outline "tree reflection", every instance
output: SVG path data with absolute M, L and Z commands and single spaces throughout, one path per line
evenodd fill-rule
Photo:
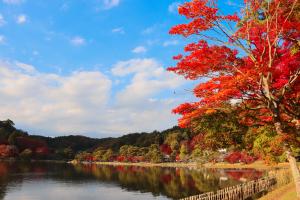
M 263 173 L 252 169 L 244 170 L 240 174 L 239 170 L 230 170 L 227 174 L 227 170 L 202 169 L 200 170 L 191 170 L 184 168 L 170 168 L 152 167 L 144 168 L 146 167 L 120 166 L 106 166 L 84 165 L 79 165 L 74 168 L 80 173 L 93 174 L 94 177 L 103 182 L 108 182 L 120 185 L 123 189 L 145 192 L 150 192 L 154 195 L 162 195 L 176 199 L 188 196 L 217 190 L 226 187 L 238 184 L 243 180 L 249 180 L 257 178 L 263 175 Z M 221 181 L 220 177 L 226 177 L 225 181 Z M 235 171 L 239 178 L 234 177 Z
M 155 196 L 163 195 L 173 199 L 182 198 L 188 196 L 216 190 L 229 186 L 235 185 L 245 180 L 249 180 L 261 177 L 264 173 L 254 170 L 225 170 L 203 169 L 171 168 L 151 167 L 123 166 L 110 166 L 88 165 L 76 165 L 45 163 L 12 163 L 0 162 L 0 199 L 4 198 L 8 187 L 12 186 L 16 187 L 21 184 L 25 178 L 30 180 L 39 179 L 49 179 L 64 183 L 75 184 L 92 183 L 99 184 L 103 183 L 116 185 L 123 189 L 130 191 L 135 191 L 143 193 L 151 193 Z

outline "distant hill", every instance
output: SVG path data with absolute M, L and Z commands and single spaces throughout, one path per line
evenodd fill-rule
M 154 131 L 150 133 L 143 132 L 141 133 L 133 133 L 114 138 L 110 137 L 106 138 L 92 138 L 80 135 L 61 136 L 52 138 L 38 135 L 31 135 L 24 131 L 14 127 L 13 121 L 9 120 L 0 121 L 0 147 L 2 144 L 2 157 L 9 156 L 17 156 L 21 155 L 26 158 L 30 157 L 31 158 L 41 159 L 45 158 L 50 159 L 72 159 L 79 152 L 85 151 L 86 152 L 92 152 L 96 150 L 105 150 L 110 149 L 115 152 L 118 152 L 122 146 L 126 145 L 135 146 L 140 148 L 145 147 L 149 147 L 154 144 L 159 145 L 163 144 L 167 136 L 172 133 L 176 133 L 180 134 L 187 131 L 176 126 L 172 128 L 159 132 L 160 131 Z
M 29 137 L 45 141 L 49 147 L 49 148 L 56 149 L 72 148 L 75 152 L 88 150 L 92 151 L 97 148 L 100 149 L 111 149 L 115 151 L 119 150 L 121 146 L 126 145 L 130 145 L 140 147 L 148 147 L 152 144 L 162 144 L 164 140 L 169 133 L 176 132 L 180 132 L 184 130 L 177 126 L 173 126 L 175 127 L 160 132 L 158 131 L 154 131 L 150 133 L 143 132 L 141 133 L 133 133 L 114 138 L 112 137 L 104 138 L 98 139 L 100 138 L 92 138 L 84 136 L 79 135 L 75 135 L 54 137 L 54 138 L 36 135 L 32 135 Z

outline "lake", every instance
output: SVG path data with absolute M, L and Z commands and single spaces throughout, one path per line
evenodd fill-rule
M 150 168 L 128 166 L 111 166 L 89 165 L 78 165 L 35 162 L 36 163 L 6 162 L 0 162 L 0 199 L 7 200 L 90 200 L 98 199 L 105 200 L 119 199 L 120 200 L 154 200 L 176 199 L 211 191 L 238 184 L 242 182 L 258 178 L 264 176 L 265 172 L 252 169 L 199 169 L 177 168 L 148 167 Z

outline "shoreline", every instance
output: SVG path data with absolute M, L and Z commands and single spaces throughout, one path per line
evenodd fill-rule
M 255 169 L 260 169 L 265 170 L 270 169 L 285 168 L 289 168 L 289 163 L 282 163 L 271 165 L 266 165 L 265 163 L 261 162 L 257 162 L 250 164 L 242 164 L 216 163 L 207 163 L 202 165 L 195 162 L 187 163 L 149 163 L 145 162 L 135 163 L 115 162 L 86 162 L 70 161 L 72 162 L 67 162 L 74 165 L 82 164 L 85 165 L 100 165 L 121 166 L 128 166 L 149 167 L 164 167 L 185 168 L 205 168 L 226 169 L 250 169 L 248 168 Z
M 65 163 L 75 165 L 99 165 L 122 166 L 129 166 L 148 167 L 152 167 L 185 168 L 199 168 L 226 169 L 255 169 L 268 170 L 281 168 L 282 169 L 288 169 L 289 167 L 289 163 L 287 162 L 283 163 L 279 163 L 271 165 L 267 165 L 262 161 L 257 161 L 251 164 L 246 164 L 240 163 L 232 164 L 223 162 L 221 163 L 210 163 L 200 164 L 196 162 L 184 163 L 185 162 L 179 163 L 174 162 L 164 163 L 160 163 L 138 162 L 137 163 L 123 162 L 81 162 L 74 160 L 70 161 L 62 160 L 32 160 L 28 161 L 13 159 L 0 159 L 0 162 L 29 162 L 36 163 L 34 162 L 56 163 Z

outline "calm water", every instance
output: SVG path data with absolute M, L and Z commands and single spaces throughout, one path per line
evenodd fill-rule
M 116 199 L 123 200 L 150 200 L 157 199 L 161 200 L 170 199 L 176 199 L 184 197 L 214 190 L 237 184 L 243 181 L 258 178 L 264 175 L 263 172 L 250 169 L 246 170 L 242 170 L 188 169 L 164 168 L 154 167 L 150 168 L 118 166 L 120 167 L 87 165 L 75 166 L 67 164 L 27 163 L 10 163 L 0 162 L 0 200 L 75 200 L 92 200 L 96 199 L 107 200 L 112 200 Z

